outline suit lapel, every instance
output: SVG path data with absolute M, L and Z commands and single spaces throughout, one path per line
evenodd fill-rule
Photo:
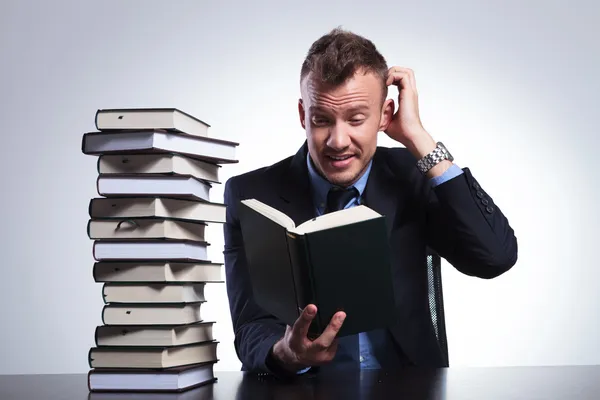
M 404 202 L 404 196 L 399 196 L 399 182 L 393 179 L 393 173 L 386 164 L 380 155 L 376 152 L 367 184 L 364 193 L 364 199 L 365 205 L 381 214 L 385 216 L 387 228 L 388 237 L 390 236 L 396 217 L 397 210 L 399 210 Z
M 310 219 L 315 217 L 316 211 L 312 199 L 311 191 L 309 182 L 308 169 L 306 165 L 307 146 L 306 142 L 292 158 L 291 162 L 287 171 L 282 174 L 279 186 L 279 196 L 281 200 L 281 211 L 290 217 L 295 222 L 296 226 Z

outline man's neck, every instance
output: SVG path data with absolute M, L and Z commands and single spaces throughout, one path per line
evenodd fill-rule
M 307 155 L 306 161 L 309 174 L 310 189 L 314 204 L 318 207 L 323 207 L 328 193 L 333 184 L 323 176 L 315 166 L 309 153 Z M 372 167 L 372 159 L 366 166 L 358 179 L 353 182 L 350 186 L 354 186 L 358 191 L 361 198 L 363 194 L 370 174 L 371 165 Z

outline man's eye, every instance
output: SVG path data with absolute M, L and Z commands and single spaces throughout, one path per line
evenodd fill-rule
M 323 124 L 327 123 L 327 119 L 325 118 L 316 117 L 312 119 L 315 124 Z

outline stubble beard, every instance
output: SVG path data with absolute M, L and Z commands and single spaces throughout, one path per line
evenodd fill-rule
M 330 176 L 327 175 L 320 166 L 316 167 L 321 176 L 333 185 L 345 188 L 351 186 L 356 183 L 365 172 L 369 163 L 367 161 L 359 170 L 351 175 L 349 175 L 351 171 L 350 170 L 341 172 L 342 173 L 336 173 Z

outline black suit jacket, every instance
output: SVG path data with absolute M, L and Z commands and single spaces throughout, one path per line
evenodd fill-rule
M 448 365 L 436 338 L 429 309 L 427 272 L 424 264 L 427 248 L 432 249 L 457 269 L 465 274 L 481 278 L 493 278 L 509 270 L 517 261 L 517 241 L 507 219 L 466 167 L 463 174 L 432 189 L 428 178 L 416 169 L 416 160 L 407 149 L 378 147 L 364 194 L 365 204 L 386 217 L 393 265 L 393 277 L 397 303 L 398 323 L 389 332 L 411 362 L 417 366 L 444 367 Z M 305 142 L 297 154 L 272 165 L 233 177 L 226 181 L 224 195 L 227 212 L 226 222 L 224 226 L 226 283 L 235 338 L 234 345 L 244 371 L 274 372 L 265 362 L 272 346 L 284 333 L 285 327 L 282 322 L 259 307 L 254 301 L 248 271 L 238 216 L 239 200 L 255 198 L 287 214 L 297 225 L 315 216 L 315 208 L 312 201 L 306 164 L 307 147 Z M 328 367 L 334 367 L 358 359 L 358 343 L 347 340 L 339 345 L 337 356 Z

